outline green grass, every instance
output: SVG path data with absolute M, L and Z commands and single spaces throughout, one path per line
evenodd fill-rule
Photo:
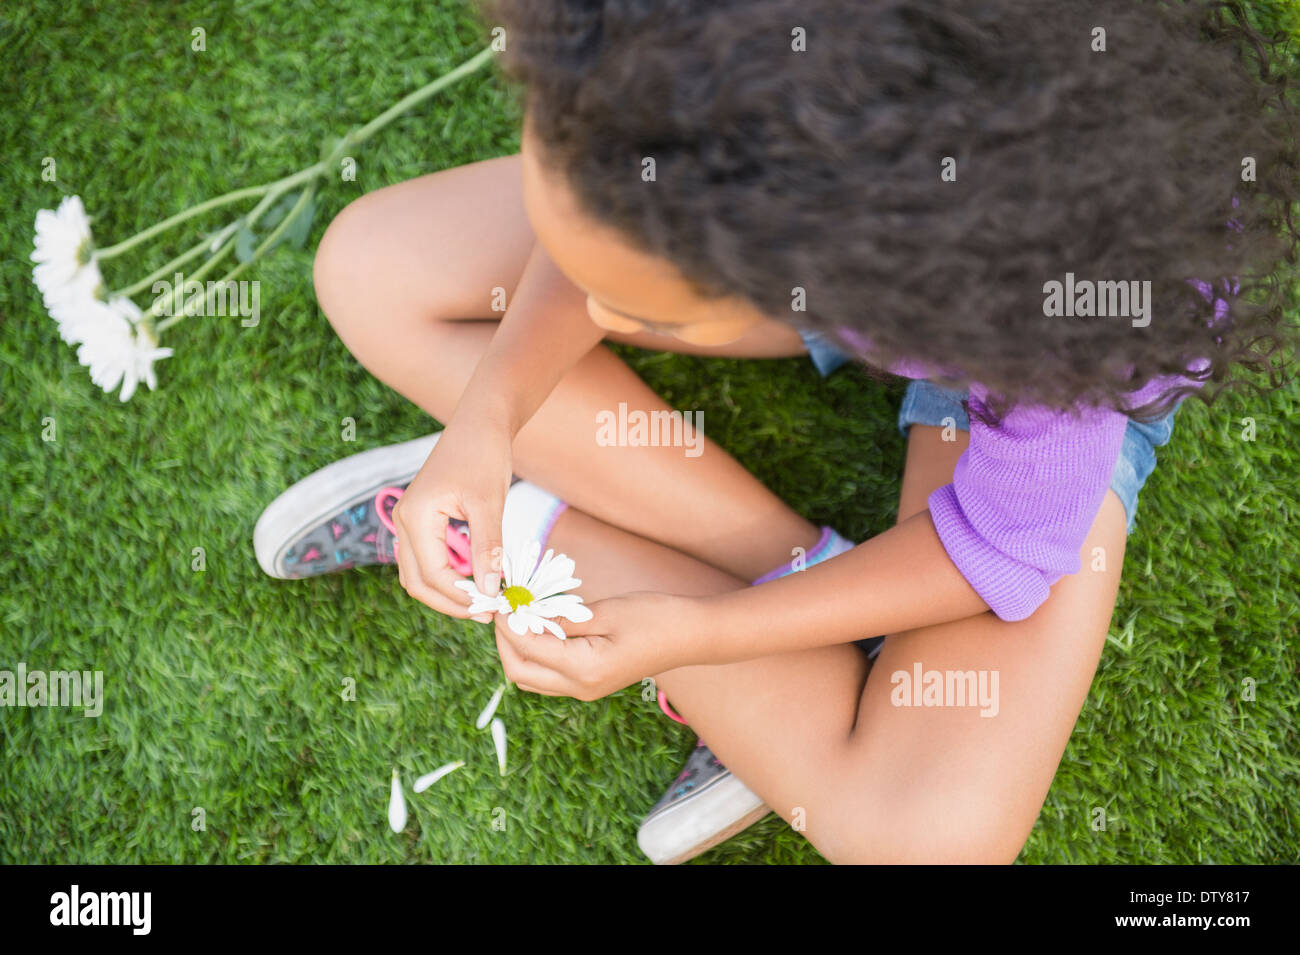
M 483 628 L 442 618 L 402 594 L 392 568 L 372 568 L 298 583 L 268 580 L 255 565 L 250 532 L 261 509 L 289 483 L 345 454 L 427 433 L 430 419 L 359 367 L 317 309 L 310 284 L 311 252 L 330 218 L 351 198 L 392 182 L 517 150 L 517 115 L 500 80 L 480 73 L 401 120 L 359 151 L 358 181 L 331 185 L 305 250 L 282 249 L 248 276 L 262 281 L 262 324 L 190 319 L 170 341 L 178 354 L 159 364 L 160 388 L 123 404 L 95 388 L 40 307 L 26 264 L 36 210 L 81 194 L 101 238 L 116 241 L 204 197 L 276 178 L 316 159 L 322 140 L 368 118 L 480 48 L 475 21 L 460 4 L 333 4 L 249 2 L 212 14 L 204 3 L 115 4 L 113 14 L 41 0 L 0 11 L 2 193 L 4 272 L 0 284 L 0 456 L 5 504 L 0 514 L 0 668 L 104 670 L 107 700 L 101 719 L 55 708 L 0 710 L 0 862 L 639 862 L 634 830 L 695 739 L 632 689 L 592 704 L 508 692 L 500 711 L 510 731 L 510 773 L 499 779 L 489 736 L 471 725 L 501 671 Z M 1023 862 L 1289 862 L 1297 859 L 1297 654 L 1300 389 L 1187 406 L 1144 494 L 1109 644 Z M 891 525 L 904 449 L 892 425 L 900 390 L 848 369 L 822 381 L 806 360 L 740 363 L 628 352 L 632 365 L 672 403 L 705 411 L 709 433 L 801 512 L 861 538 Z M 699 860 L 716 863 L 819 863 L 820 855 L 772 816 Z M 411 822 L 399 837 L 385 825 L 389 773 L 396 764 L 407 783 Z M 413 776 L 458 757 L 468 765 L 419 797 L 408 792 Z M 192 27 L 207 29 L 207 52 L 189 51 Z M 143 274 L 143 258 L 109 272 L 118 279 Z M 44 156 L 56 157 L 58 182 L 40 180 Z M 356 419 L 356 443 L 339 440 L 343 417 Z M 1093 807 L 1106 807 L 1107 831 L 1091 830 Z M 1256 442 L 1239 437 L 1244 416 L 1257 420 Z M 193 547 L 206 549 L 206 571 L 191 570 Z M 206 831 L 191 829 L 193 808 L 205 809 Z M 1255 703 L 1240 699 L 1245 679 L 1257 682 Z M 42 441 L 44 418 L 55 419 L 57 440 Z M 341 699 L 346 679 L 356 680 L 356 702 Z

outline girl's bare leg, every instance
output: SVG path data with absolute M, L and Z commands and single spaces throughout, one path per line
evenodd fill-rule
M 1113 607 L 1125 543 L 1123 505 L 1108 493 L 1083 550 L 1087 569 L 1095 546 L 1105 549 L 1106 571 L 1085 571 L 1057 582 L 1048 601 L 1029 620 L 1008 624 L 988 615 L 890 637 L 870 673 L 861 651 L 849 645 L 783 654 L 728 666 L 679 668 L 655 676 L 676 707 L 731 770 L 783 816 L 802 825 L 809 840 L 832 861 L 1009 861 L 1016 856 L 1035 820 L 1092 679 Z M 734 588 L 787 560 L 793 546 L 809 547 L 817 532 L 714 444 L 698 458 L 685 458 L 681 448 L 599 448 L 594 439 L 594 412 L 615 409 L 619 401 L 647 410 L 667 407 L 620 361 L 599 346 L 575 367 L 520 434 L 515 446 L 517 471 L 573 504 L 556 525 L 552 540 L 584 566 L 584 592 L 592 599 L 636 588 L 704 594 Z M 532 243 L 518 188 L 517 159 L 509 157 L 428 176 L 369 194 L 345 209 L 323 239 L 316 265 L 317 295 L 342 339 L 370 371 L 436 417 L 446 420 L 493 331 L 491 323 L 456 321 L 485 315 L 492 287 L 514 288 Z M 925 669 L 998 673 L 997 715 L 983 718 L 978 707 L 936 708 L 891 706 L 889 675 Z M 929 492 L 947 481 L 966 441 L 940 442 L 937 428 L 912 427 L 899 519 L 923 509 Z M 781 325 L 712 352 L 760 357 L 802 353 L 802 343 Z M 609 336 L 614 340 L 684 351 L 698 350 L 655 335 Z
M 1082 572 L 1058 580 L 1048 600 L 1027 620 L 1007 623 L 990 614 L 888 637 L 860 691 L 845 687 L 854 668 L 849 656 L 798 652 L 728 666 L 679 668 L 655 677 L 674 707 L 708 743 L 720 760 L 785 819 L 806 826 L 805 835 L 831 862 L 1013 862 L 1038 815 L 1091 684 L 1111 619 L 1126 541 L 1124 508 L 1113 492 L 1108 492 L 1082 549 Z M 983 717 L 980 705 L 929 707 L 892 705 L 893 674 L 913 675 L 916 665 L 927 671 L 997 674 L 996 708 Z M 939 429 L 916 425 L 911 428 L 899 520 L 924 509 L 930 491 L 952 479 L 953 465 L 968 441 L 942 442 Z M 1102 548 L 1106 569 L 1093 571 L 1095 548 Z
M 1011 862 L 1017 856 L 1037 817 L 1091 683 L 1113 609 L 1125 544 L 1124 509 L 1112 491 L 1107 495 L 1083 549 L 1083 567 L 1091 568 L 1096 547 L 1105 552 L 1105 571 L 1086 570 L 1057 582 L 1045 604 L 1028 620 L 1009 624 L 989 614 L 889 637 L 872 667 L 857 647 L 845 645 L 773 655 L 738 664 L 679 668 L 655 676 L 656 682 L 724 764 L 782 816 L 799 827 L 822 854 L 834 862 Z M 690 594 L 723 592 L 746 584 L 688 556 L 569 509 L 557 523 L 550 540 L 584 567 L 584 593 L 593 599 L 640 588 Z M 942 707 L 893 706 L 891 674 L 912 674 L 918 663 L 922 669 L 997 674 L 996 693 L 980 704 Z M 948 481 L 965 442 L 943 442 L 939 428 L 912 427 L 898 520 L 924 509 L 930 491 Z

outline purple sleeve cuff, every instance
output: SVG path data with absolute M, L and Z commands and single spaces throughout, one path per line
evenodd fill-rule
M 1051 587 L 1063 576 L 1079 571 L 1081 549 L 1109 486 L 1120 453 L 1128 419 L 1115 411 L 1091 408 L 1075 416 L 1049 409 L 1023 406 L 1010 411 L 994 426 L 972 412 L 969 445 L 956 462 L 952 482 L 929 495 L 929 507 L 936 532 L 956 567 L 995 614 L 1005 621 L 1027 619 L 1047 598 Z M 982 389 L 971 388 L 971 411 L 986 410 Z
M 981 537 L 965 516 L 958 502 L 955 485 L 949 484 L 934 491 L 929 498 L 929 510 L 937 533 L 949 556 L 958 569 L 996 616 L 1005 621 L 1016 621 L 1026 619 L 1046 600 L 1050 590 L 1050 583 L 1043 573 L 1002 553 Z

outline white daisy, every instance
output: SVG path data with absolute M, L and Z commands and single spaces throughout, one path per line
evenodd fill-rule
M 502 569 L 503 587 L 499 595 L 489 596 L 480 593 L 472 580 L 457 581 L 456 585 L 471 596 L 472 602 L 469 612 L 473 615 L 486 612 L 508 614 L 507 623 L 516 634 L 550 632 L 562 639 L 566 638 L 564 631 L 552 618 L 561 617 L 576 622 L 584 622 L 592 618 L 592 612 L 583 603 L 579 595 L 566 592 L 580 585 L 582 581 L 571 576 L 576 566 L 571 558 L 548 549 L 539 561 L 540 543 L 521 541 L 504 551 Z
M 84 336 L 78 350 L 78 361 L 88 367 L 93 382 L 107 392 L 114 390 L 122 382 L 121 402 L 132 396 L 139 382 L 144 381 L 152 391 L 157 386 L 153 363 L 172 354 L 172 348 L 157 348 L 157 340 L 148 322 L 141 322 L 142 312 L 130 299 L 119 297 L 108 303 L 97 302 L 86 305 L 95 312 L 78 327 L 79 334 Z
M 99 271 L 91 255 L 93 245 L 89 219 L 79 196 L 68 196 L 62 200 L 57 210 L 39 210 L 36 215 L 34 246 L 31 261 L 37 263 L 33 269 L 33 280 L 42 293 L 48 307 L 63 296 L 70 287 L 89 285 L 91 292 L 99 283 Z
M 97 266 L 92 262 L 88 268 L 84 269 L 70 282 L 45 296 L 45 305 L 51 317 L 55 319 L 61 337 L 65 343 L 72 345 L 85 341 L 87 330 L 103 317 L 99 307 L 105 305 L 100 295 L 103 290 L 103 282 Z

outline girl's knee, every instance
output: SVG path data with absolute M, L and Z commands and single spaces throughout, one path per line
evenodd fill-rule
M 1011 810 L 971 793 L 929 793 L 908 789 L 891 796 L 870 788 L 858 799 L 845 802 L 845 810 L 807 833 L 812 844 L 829 861 L 836 864 L 1011 864 L 1017 858 L 1027 836 L 1027 829 Z
M 326 229 L 318 246 L 313 260 L 313 282 L 318 303 L 333 324 L 345 318 L 348 312 L 346 307 L 350 293 L 357 285 L 359 276 L 367 272 L 366 251 L 364 240 L 367 196 L 361 196 L 351 202 L 338 213 Z

